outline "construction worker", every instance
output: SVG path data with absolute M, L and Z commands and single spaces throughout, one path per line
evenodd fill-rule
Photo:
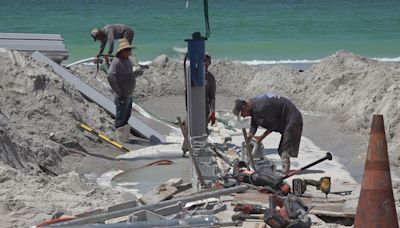
M 206 54 L 204 62 L 205 66 L 205 85 L 206 105 L 206 112 L 207 126 L 211 121 L 211 125 L 214 125 L 216 121 L 215 110 L 215 104 L 216 86 L 216 82 L 215 77 L 212 73 L 208 71 L 208 68 L 211 64 L 211 59 L 210 55 Z
M 301 113 L 291 101 L 284 97 L 272 94 L 266 94 L 250 100 L 251 101 L 239 100 L 239 99 L 235 101 L 235 106 L 232 112 L 239 117 L 237 118 L 251 116 L 251 121 L 250 130 L 248 136 L 249 140 L 255 137 L 256 143 L 260 144 L 264 138 L 272 132 L 278 132 L 281 134 L 281 138 L 278 150 L 282 163 L 282 171 L 284 174 L 288 174 L 290 170 L 290 157 L 297 157 L 298 155 L 300 140 L 302 134 L 303 122 Z M 254 136 L 259 126 L 265 127 L 266 131 L 260 136 Z
M 119 39 L 126 38 L 130 45 L 131 45 L 134 37 L 134 32 L 132 28 L 126 25 L 120 24 L 110 24 L 105 26 L 105 27 L 100 29 L 96 28 L 92 29 L 91 34 L 94 40 L 95 41 L 99 40 L 100 42 L 100 47 L 98 52 L 96 55 L 97 60 L 102 54 L 105 47 L 108 41 L 109 49 L 107 55 L 111 56 L 113 52 L 114 42 L 114 40 Z
M 115 99 L 116 110 L 115 123 L 116 133 L 120 142 L 127 142 L 130 132 L 130 127 L 127 123 L 131 115 L 133 96 L 133 92 L 135 88 L 136 84 L 136 77 L 132 69 L 132 64 L 128 57 L 132 54 L 132 47 L 127 39 L 124 38 L 119 41 L 119 47 L 116 53 L 116 58 L 113 59 L 111 63 L 108 71 L 107 78 L 111 87 L 116 94 Z
M 206 128 L 207 132 L 208 132 L 207 128 L 209 122 L 212 125 L 214 125 L 216 121 L 215 111 L 215 107 L 216 83 L 215 77 L 212 73 L 208 71 L 208 68 L 211 64 L 211 56 L 207 54 L 206 54 L 204 59 L 205 73 L 205 92 L 206 100 L 205 98 L 206 104 Z M 186 145 L 186 141 L 185 140 L 182 146 L 183 156 L 188 150 L 188 149 Z

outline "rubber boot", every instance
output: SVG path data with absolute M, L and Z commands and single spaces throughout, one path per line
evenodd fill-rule
M 290 170 L 290 157 L 288 153 L 284 151 L 283 151 L 281 156 L 282 168 L 282 173 L 285 175 L 289 174 Z
M 122 126 L 123 127 L 116 128 L 115 133 L 116 133 L 117 139 L 120 143 L 124 142 L 124 127 Z
M 130 126 L 129 125 L 125 125 L 116 129 L 116 133 L 118 138 L 118 141 L 122 143 L 126 143 L 129 142 L 130 128 Z
M 128 125 L 124 125 L 123 128 L 124 128 L 123 131 L 123 135 L 124 133 L 123 138 L 123 142 L 127 143 L 129 142 L 130 130 L 130 126 Z

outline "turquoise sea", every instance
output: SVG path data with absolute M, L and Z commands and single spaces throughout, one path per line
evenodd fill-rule
M 228 58 L 233 60 L 258 62 L 267 61 L 312 61 L 328 56 L 339 50 L 343 49 L 368 57 L 400 61 L 400 0 L 233 0 L 209 0 L 209 15 L 211 35 L 206 42 L 206 50 L 216 59 Z M 135 51 L 140 61 L 149 61 L 164 53 L 173 58 L 182 58 L 186 46 L 185 39 L 190 38 L 193 32 L 200 31 L 204 36 L 205 30 L 203 0 L 71 0 L 67 1 L 57 0 L 0 0 L 0 33 L 59 33 L 64 37 L 64 41 L 70 52 L 69 62 L 93 56 L 100 45 L 94 42 L 90 36 L 90 30 L 94 27 L 101 27 L 110 23 L 122 23 L 132 26 L 135 31 L 134 44 L 138 47 Z

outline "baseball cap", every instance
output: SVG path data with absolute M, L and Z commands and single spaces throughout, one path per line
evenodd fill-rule
M 238 99 L 234 101 L 235 105 L 233 111 L 232 109 L 233 114 L 237 116 L 238 120 L 240 120 L 240 119 L 242 108 L 246 103 L 246 101 Z

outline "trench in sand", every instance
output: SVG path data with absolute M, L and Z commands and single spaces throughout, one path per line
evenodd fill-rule
M 306 165 L 324 156 L 327 151 L 332 152 L 334 159 L 331 161 L 326 161 L 304 172 L 303 176 L 318 179 L 323 176 L 332 176 L 336 183 L 342 181 L 355 182 L 360 182 L 362 178 L 363 166 L 365 161 L 354 156 L 354 154 L 365 153 L 369 139 L 353 134 L 342 133 L 335 123 L 331 121 L 327 114 L 302 111 L 305 125 L 304 123 L 303 137 L 301 143 L 299 157 L 292 159 L 292 169 L 296 169 Z M 108 183 L 103 181 L 101 183 L 110 185 L 115 188 L 128 190 L 140 195 L 144 194 L 170 178 L 179 177 L 183 177 L 184 181 L 190 182 L 191 178 L 191 166 L 190 159 L 181 157 L 180 143 L 178 142 L 169 148 L 165 148 L 154 149 L 157 153 L 148 154 L 148 149 L 140 149 L 127 155 L 123 155 L 118 157 L 130 160 L 131 164 L 129 167 L 114 167 L 112 171 L 105 172 L 102 176 L 115 175 Z M 179 96 L 166 96 L 164 97 L 152 98 L 141 103 L 141 106 L 150 112 L 157 115 L 162 118 L 170 121 L 174 121 L 178 115 L 184 118 L 185 112 L 183 104 L 183 97 Z M 278 169 L 280 169 L 280 159 L 276 152 L 280 138 L 280 134 L 273 134 L 264 140 L 265 153 L 268 157 L 276 162 Z M 217 96 L 217 110 L 224 110 L 229 111 L 233 102 L 236 98 L 228 96 Z M 143 166 L 154 161 L 168 158 L 175 163 L 171 165 L 155 165 L 147 167 Z M 234 144 L 240 146 L 242 139 L 241 134 L 234 134 L 233 138 Z M 240 123 L 240 127 L 248 127 L 248 122 Z M 112 173 L 116 170 L 120 170 L 118 173 Z

